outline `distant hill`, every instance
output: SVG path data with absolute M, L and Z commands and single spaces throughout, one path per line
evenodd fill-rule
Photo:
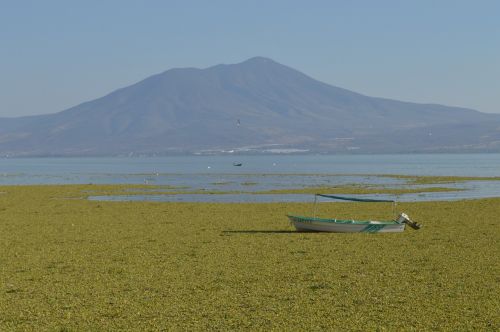
M 324 153 L 350 152 L 356 153 L 443 152 L 500 151 L 500 115 L 483 113 L 468 109 L 431 104 L 419 104 L 366 96 L 317 81 L 300 72 L 266 58 L 256 57 L 238 64 L 218 65 L 205 69 L 186 68 L 172 69 L 111 93 L 98 99 L 87 102 L 58 113 L 27 117 L 0 119 L 0 155 L 18 156 L 167 154 L 186 153 L 221 153 L 233 151 L 261 153 L 272 152 L 301 151 Z

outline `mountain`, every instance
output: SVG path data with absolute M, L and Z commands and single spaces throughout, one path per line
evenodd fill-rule
M 218 65 L 205 69 L 186 68 L 169 70 L 145 79 L 135 84 L 115 91 L 105 96 L 54 114 L 14 118 L 0 118 L 0 155 L 20 156 L 166 154 L 185 153 L 206 153 L 226 151 L 270 152 L 297 151 L 322 152 L 361 152 L 366 153 L 500 151 L 500 115 L 483 113 L 469 109 L 431 104 L 419 104 L 367 96 L 320 82 L 298 71 L 263 57 L 255 57 L 238 64 Z

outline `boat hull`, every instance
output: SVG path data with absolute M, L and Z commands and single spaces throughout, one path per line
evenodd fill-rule
M 290 221 L 298 231 L 321 232 L 353 233 L 361 232 L 374 233 L 388 233 L 403 232 L 405 228 L 405 224 L 401 224 L 393 221 L 362 221 L 346 220 L 326 219 L 288 215 Z

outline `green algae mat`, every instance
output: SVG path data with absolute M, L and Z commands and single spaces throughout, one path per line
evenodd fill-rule
M 309 214 L 311 204 L 289 203 L 229 204 L 192 203 L 101 202 L 84 200 L 88 192 L 116 193 L 124 188 L 120 186 L 20 186 L 0 187 L 0 330 L 54 331 L 167 330 L 432 330 L 499 330 L 500 282 L 500 198 L 451 202 L 399 203 L 398 208 L 423 225 L 422 230 L 391 234 L 370 234 L 296 233 L 287 221 L 286 213 Z M 342 218 L 387 217 L 387 207 L 360 203 L 330 203 L 321 206 L 321 214 Z

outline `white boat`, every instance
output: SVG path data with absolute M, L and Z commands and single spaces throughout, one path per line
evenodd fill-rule
M 291 215 L 287 215 L 290 221 L 297 230 L 298 231 L 329 232 L 350 233 L 357 232 L 380 233 L 402 232 L 405 230 L 405 226 L 408 225 L 414 229 L 419 229 L 421 226 L 409 218 L 405 213 L 401 213 L 396 220 L 386 221 L 367 220 L 367 221 L 352 220 L 330 219 L 322 218 Z M 365 199 L 330 195 L 316 194 L 315 197 L 315 208 L 318 196 L 336 199 L 361 202 L 392 202 L 394 207 L 396 201 L 388 200 Z

